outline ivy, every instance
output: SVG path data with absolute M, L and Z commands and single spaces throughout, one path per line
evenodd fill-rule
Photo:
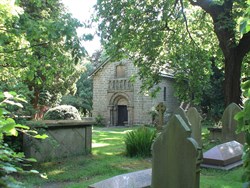
M 242 110 L 235 115 L 235 119 L 237 120 L 238 124 L 237 131 L 238 133 L 243 132 L 245 133 L 245 138 L 246 142 L 243 149 L 243 158 L 242 156 L 244 172 L 242 176 L 242 181 L 246 183 L 244 184 L 246 188 L 250 186 L 250 142 L 250 79 L 242 84 L 242 88 L 244 91 L 243 96 L 244 94 L 245 99 L 244 106 Z
M 41 138 L 43 139 L 47 137 L 47 135 L 38 135 L 36 131 L 29 130 L 29 127 L 21 124 L 16 124 L 15 120 L 11 116 L 11 112 L 7 111 L 6 108 L 7 105 L 14 105 L 19 107 L 23 107 L 22 106 L 21 102 L 25 102 L 25 100 L 19 96 L 14 92 L 0 92 L 0 187 L 15 188 L 19 187 L 23 187 L 22 183 L 15 180 L 12 176 L 13 173 L 35 173 L 39 174 L 39 172 L 35 170 L 24 170 L 23 166 L 30 166 L 30 163 L 37 161 L 34 159 L 29 159 L 25 158 L 24 154 L 15 152 L 9 145 L 4 142 L 4 137 L 13 136 L 18 136 L 18 132 L 23 132 L 24 134 L 28 134 L 36 138 Z

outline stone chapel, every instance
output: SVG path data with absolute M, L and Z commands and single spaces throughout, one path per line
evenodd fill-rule
M 179 105 L 178 101 L 174 96 L 174 90 L 173 86 L 174 80 L 172 74 L 162 74 L 162 80 L 159 85 L 161 89 L 158 93 L 156 98 L 152 98 L 146 93 L 140 93 L 140 87 L 142 83 L 138 78 L 135 82 L 131 83 L 130 78 L 131 76 L 136 74 L 137 70 L 131 61 L 127 60 L 123 60 L 118 62 L 111 62 L 107 61 L 103 63 L 98 67 L 95 70 L 91 75 L 93 79 L 93 109 L 92 113 L 93 117 L 97 117 L 99 115 L 103 117 L 105 122 L 105 126 L 119 126 L 126 125 L 130 126 L 138 124 L 152 124 L 152 112 L 158 103 L 163 102 L 166 107 L 165 117 L 171 114 Z

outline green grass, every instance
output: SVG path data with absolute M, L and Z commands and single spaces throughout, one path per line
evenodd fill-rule
M 93 131 L 92 155 L 67 158 L 55 161 L 48 162 L 34 165 L 34 168 L 38 170 L 42 173 L 46 173 L 48 178 L 49 179 L 43 179 L 38 176 L 33 175 L 29 175 L 19 178 L 25 183 L 25 187 L 33 187 L 50 188 L 62 187 L 71 188 L 85 188 L 89 185 L 107 178 L 117 175 L 144 169 L 151 168 L 151 162 L 150 158 L 142 159 L 144 158 L 130 158 L 125 156 L 125 150 L 124 137 L 127 132 L 134 128 L 94 128 Z M 242 185 L 240 178 L 243 171 L 241 167 L 228 172 L 223 171 L 202 169 L 201 174 L 201 183 L 200 188 L 240 188 Z
M 134 158 L 129 158 L 124 156 L 125 148 L 124 141 L 123 137 L 128 131 L 133 129 L 123 128 L 94 128 L 93 133 L 92 148 L 92 155 L 86 156 L 82 156 L 67 158 L 60 160 L 38 164 L 33 167 L 39 171 L 39 172 L 47 174 L 48 179 L 43 179 L 33 175 L 26 176 L 22 178 L 26 184 L 26 187 L 31 187 L 38 186 L 47 187 L 53 183 L 61 184 L 63 188 L 64 187 L 86 187 L 89 185 L 99 181 L 119 174 L 131 172 L 138 170 L 149 168 L 151 167 L 150 159 Z
M 230 171 L 215 170 L 209 169 L 202 169 L 201 174 L 201 188 L 240 188 L 242 187 L 241 176 L 243 172 L 243 168 L 241 167 L 238 168 Z

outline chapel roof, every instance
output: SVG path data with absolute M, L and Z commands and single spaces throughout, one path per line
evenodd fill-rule
M 169 66 L 169 64 L 165 64 L 165 65 L 161 67 L 160 72 L 160 76 L 167 78 L 174 78 L 174 72 Z M 97 66 L 93 72 L 91 74 L 90 72 L 90 77 L 94 76 L 97 72 L 98 72 L 108 63 L 109 63 L 111 58 L 107 58 L 107 59 Z

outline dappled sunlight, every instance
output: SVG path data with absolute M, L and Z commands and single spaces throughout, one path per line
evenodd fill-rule
M 119 132 L 113 131 L 109 131 L 109 133 L 116 134 L 125 134 L 131 130 L 125 130 L 127 131 Z
M 95 150 L 91 152 L 93 153 L 91 154 L 96 155 L 101 155 L 114 156 L 117 155 L 115 156 L 119 155 L 122 155 L 122 152 L 120 151 L 105 151 Z
M 115 154 L 115 152 L 103 152 L 103 154 L 111 156 Z
M 105 138 L 101 140 L 121 140 L 121 138 L 117 137 L 113 137 L 111 138 Z
M 108 146 L 111 144 L 103 143 L 92 143 L 92 148 L 95 148 Z
M 127 161 L 123 162 L 117 165 L 117 167 L 120 167 L 124 169 L 132 169 L 139 168 L 143 169 L 152 168 L 151 160 L 149 158 L 148 160 L 144 159 L 137 159 L 139 160 L 135 160 Z
M 61 174 L 65 172 L 64 170 L 60 170 L 56 169 L 54 170 L 53 170 L 47 173 L 48 176 L 53 176 Z

